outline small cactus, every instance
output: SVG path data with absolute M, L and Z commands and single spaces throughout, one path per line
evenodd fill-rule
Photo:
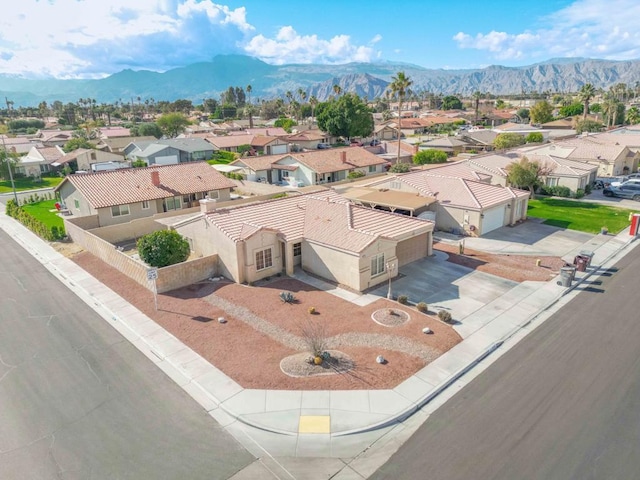
M 397 300 L 398 302 L 399 303 L 405 305 L 408 303 L 408 296 L 406 295 L 399 295 Z
M 284 291 L 279 294 L 281 299 L 284 303 L 288 303 L 290 304 L 295 302 L 295 297 L 293 293 Z
M 451 313 L 445 310 L 440 310 L 438 313 L 438 318 L 442 321 L 446 323 L 451 323 L 452 321 L 452 317 Z
M 315 307 L 311 306 L 310 308 L 309 306 L 308 313 L 312 315 L 316 314 L 316 310 Z

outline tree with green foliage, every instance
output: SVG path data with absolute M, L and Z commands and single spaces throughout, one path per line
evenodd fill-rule
M 347 139 L 354 137 L 367 137 L 373 132 L 374 126 L 373 115 L 367 104 L 357 95 L 353 93 L 346 93 L 337 99 L 318 106 L 317 122 L 320 129 L 336 137 L 343 137 Z
M 134 168 L 140 168 L 147 167 L 147 163 L 144 160 L 140 159 L 135 159 L 137 160 L 132 161 L 131 166 Z
M 605 126 L 600 122 L 589 119 L 585 120 L 581 120 L 576 123 L 576 133 L 581 134 L 586 132 L 591 133 L 601 132 Z
M 553 120 L 553 107 L 546 100 L 542 100 L 544 101 L 537 102 L 534 106 L 530 108 L 530 118 L 532 123 L 541 124 L 546 123 Z
M 595 96 L 596 92 L 595 88 L 592 84 L 588 83 L 583 85 L 578 93 L 578 99 L 582 102 L 583 106 L 583 120 L 586 120 L 587 116 L 589 112 L 589 108 L 590 100 Z
M 189 257 L 190 251 L 190 247 L 187 240 L 174 230 L 159 230 L 140 238 L 137 243 L 137 247 L 140 258 L 150 266 L 159 268 L 183 262 Z
M 570 117 L 583 114 L 584 108 L 584 104 L 576 102 L 569 105 L 563 106 L 559 109 L 559 117 Z
M 163 133 L 160 127 L 155 123 L 142 123 L 136 127 L 137 129 L 137 136 L 152 136 L 158 139 L 162 137 Z
M 95 149 L 95 145 L 90 142 L 85 138 L 79 137 L 75 137 L 67 141 L 62 148 L 65 153 L 71 152 L 78 149 L 82 148 L 87 149 Z
M 410 89 L 413 82 L 408 76 L 406 76 L 404 71 L 400 71 L 396 75 L 392 77 L 392 81 L 388 88 L 391 93 L 398 101 L 398 121 L 397 134 L 398 138 L 396 163 L 400 163 L 401 145 L 401 139 L 402 135 L 401 131 L 402 105 L 406 96 L 410 94 Z
M 293 126 L 297 126 L 297 122 L 294 119 L 286 117 L 279 117 L 274 123 L 274 127 L 278 127 L 282 128 L 289 133 L 291 133 Z
M 520 108 L 516 113 L 516 114 L 520 119 L 523 122 L 528 122 L 528 121 L 530 117 L 530 110 L 525 108 Z
M 174 138 L 183 131 L 190 123 L 188 119 L 182 113 L 168 113 L 163 115 L 162 115 L 157 119 L 156 123 L 164 135 L 169 138 Z
M 417 165 L 432 164 L 442 163 L 446 163 L 448 158 L 446 152 L 440 150 L 434 149 L 428 149 L 426 150 L 421 150 L 416 153 L 413 158 L 413 163 Z
M 441 109 L 446 110 L 459 110 L 463 108 L 462 103 L 458 97 L 451 95 L 443 97 Z
M 525 138 L 525 143 L 542 143 L 544 139 L 543 134 L 540 132 L 530 132 Z
M 509 165 L 506 169 L 508 174 L 507 178 L 510 185 L 520 188 L 527 188 L 532 196 L 536 188 L 540 183 L 540 177 L 551 173 L 552 169 L 540 164 L 535 161 L 529 161 L 527 157 L 523 157 L 519 162 L 515 162 Z
M 524 144 L 525 140 L 523 136 L 517 133 L 509 132 L 499 134 L 495 139 L 493 143 L 494 147 L 498 150 L 503 150 L 516 147 Z

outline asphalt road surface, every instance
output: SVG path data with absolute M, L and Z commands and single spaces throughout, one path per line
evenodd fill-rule
M 254 460 L 235 440 L 153 364 L 49 273 L 0 229 L 0 480 L 45 479 L 227 479 Z
M 599 480 L 640 478 L 640 298 L 638 287 L 640 276 L 640 256 L 636 249 L 617 265 L 618 271 L 594 280 L 603 282 L 592 285 L 488 368 L 429 418 L 407 443 L 371 478 L 375 479 L 484 480 L 490 479 Z

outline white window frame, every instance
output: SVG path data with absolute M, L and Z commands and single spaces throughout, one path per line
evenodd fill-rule
M 181 197 L 169 197 L 165 199 L 165 205 L 168 211 L 180 210 L 182 207 L 182 201 Z M 173 204 L 173 208 L 169 208 L 169 202 L 170 200 Z
M 210 191 L 209 194 L 208 193 L 210 199 L 218 199 L 219 197 L 219 191 L 217 190 L 212 190 L 214 191 Z
M 255 255 L 256 271 L 264 270 L 273 266 L 273 261 L 272 250 L 271 248 L 267 248 L 262 250 L 256 251 Z
M 74 205 L 75 209 L 80 209 L 80 203 L 78 199 L 74 199 Z
M 150 205 L 148 200 L 144 200 L 143 202 L 142 200 L 142 209 L 145 210 L 146 210 L 150 208 Z
M 376 165 L 370 165 L 368 168 L 368 172 L 371 173 L 375 173 L 376 171 Z
M 397 190 L 401 190 L 402 188 L 402 182 L 398 181 L 394 181 L 390 182 L 390 189 Z
M 371 257 L 371 264 L 370 262 L 371 270 L 371 277 L 378 276 L 384 274 L 386 270 L 385 267 L 385 257 L 384 253 L 380 253 L 375 255 Z
M 299 243 L 297 243 L 293 244 L 293 256 L 296 257 L 301 256 L 302 247 L 300 246 L 302 245 L 300 241 Z M 295 252 L 297 251 L 298 253 Z
M 114 218 L 122 216 L 126 216 L 130 215 L 130 209 L 128 204 L 123 204 L 125 205 L 115 205 L 111 207 L 111 214 L 112 218 Z

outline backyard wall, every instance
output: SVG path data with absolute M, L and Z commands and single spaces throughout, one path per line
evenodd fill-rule
M 70 238 L 84 249 L 146 288 L 153 291 L 153 284 L 147 280 L 147 272 L 150 267 L 143 262 L 135 259 L 120 251 L 112 244 L 75 224 L 85 219 L 76 218 L 72 219 L 65 218 L 65 227 Z M 216 254 L 158 269 L 158 276 L 156 283 L 158 293 L 162 293 L 189 285 L 217 275 L 217 266 L 218 258 Z

